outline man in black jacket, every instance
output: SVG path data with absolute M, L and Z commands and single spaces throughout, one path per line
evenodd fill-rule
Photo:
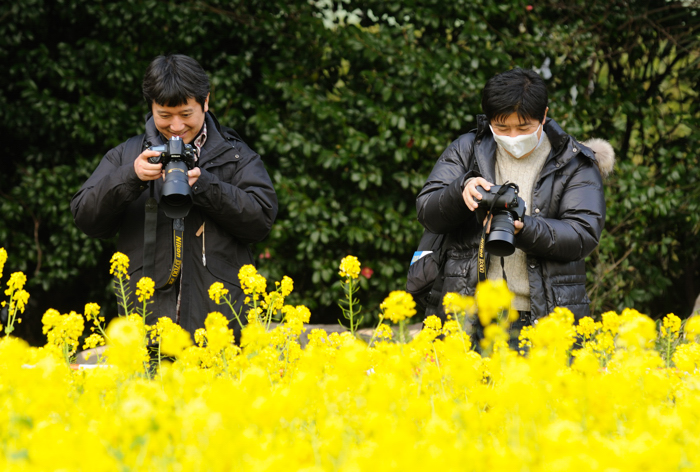
M 233 314 L 225 305 L 216 305 L 207 294 L 212 282 L 222 282 L 239 309 L 244 301 L 237 274 L 242 265 L 255 263 L 249 244 L 260 241 L 268 235 L 277 213 L 277 199 L 272 183 L 260 157 L 244 143 L 234 130 L 221 126 L 209 109 L 209 80 L 201 66 L 192 58 L 182 55 L 157 56 L 149 66 L 143 79 L 143 94 L 149 108 L 145 125 L 145 134 L 128 140 L 107 153 L 91 176 L 71 201 L 71 209 L 77 226 L 90 237 L 107 238 L 119 233 L 117 250 L 129 256 L 132 293 L 145 268 L 157 287 L 152 305 L 153 319 L 167 315 L 191 333 L 203 326 L 208 312 L 221 311 L 231 322 L 230 327 L 239 330 Z M 179 138 L 194 148 L 195 163 L 185 174 L 191 190 L 191 207 L 183 219 L 166 217 L 161 196 L 164 179 L 163 165 L 148 160 L 161 154 L 146 148 L 166 144 L 172 138 Z M 160 204 L 151 207 L 152 223 L 145 223 L 150 192 Z M 144 252 L 144 241 L 150 238 L 149 248 Z
M 511 341 L 511 347 L 516 346 L 519 329 L 549 314 L 557 306 L 569 308 L 578 319 L 589 314 L 589 300 L 585 288 L 585 258 L 598 244 L 605 220 L 605 204 L 601 173 L 606 174 L 612 169 L 614 154 L 608 142 L 596 139 L 584 146 L 567 134 L 548 115 L 547 85 L 534 71 L 515 69 L 497 75 L 489 80 L 482 93 L 482 108 L 485 114 L 478 117 L 477 129 L 458 138 L 442 154 L 417 198 L 418 219 L 431 233 L 446 234 L 443 250 L 446 258 L 440 301 L 448 291 L 474 296 L 478 279 L 478 249 L 485 221 L 476 220 L 476 211 L 483 196 L 477 186 L 487 191 L 493 186 L 513 182 L 519 186 L 519 196 L 527 203 L 523 220 L 514 222 L 515 253 L 503 259 L 486 255 L 490 263 L 486 272 L 489 279 L 507 278 L 508 287 L 514 295 L 511 308 L 520 312 Z M 436 314 L 444 316 L 443 306 L 434 307 Z

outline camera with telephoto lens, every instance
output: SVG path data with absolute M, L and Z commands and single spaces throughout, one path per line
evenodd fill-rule
M 514 221 L 521 221 L 527 208 L 523 199 L 518 196 L 519 188 L 515 183 L 507 183 L 501 186 L 492 185 L 488 192 L 480 186 L 475 187 L 482 196 L 482 200 L 473 199 L 480 204 L 475 211 L 479 222 L 483 222 L 490 210 L 492 216 L 490 231 L 485 240 L 485 250 L 493 255 L 503 257 L 513 254 L 515 250 L 515 234 Z
M 149 162 L 154 164 L 162 163 L 165 176 L 162 189 L 160 204 L 168 218 L 185 218 L 193 204 L 192 191 L 188 180 L 187 171 L 195 167 L 195 151 L 192 145 L 184 143 L 180 137 L 173 136 L 166 144 L 148 147 L 148 150 L 160 152 L 160 156 L 148 157 Z

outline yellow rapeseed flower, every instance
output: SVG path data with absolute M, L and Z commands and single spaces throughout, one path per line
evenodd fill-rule
M 384 318 L 388 319 L 395 323 L 409 318 L 416 314 L 415 306 L 415 302 L 410 294 L 404 291 L 392 291 L 389 295 L 383 302 L 380 307 L 384 314 Z
M 4 266 L 8 258 L 7 252 L 3 246 L 1 249 L 0 247 L 0 281 L 2 278 Z
M 375 332 L 374 336 L 375 336 L 379 339 L 391 339 L 393 336 L 393 330 L 387 325 L 383 323 L 382 323 L 376 328 Z
M 14 291 L 23 289 L 27 279 L 23 272 L 16 272 L 11 274 L 10 278 L 7 282 L 8 288 L 5 292 L 6 295 L 11 295 Z
M 131 375 L 144 372 L 146 364 L 148 361 L 148 354 L 144 344 L 143 322 L 142 318 L 130 316 L 128 317 L 116 317 L 109 325 L 106 332 L 109 342 L 105 354 L 108 360 L 109 364 L 116 366 L 126 375 Z
M 598 322 L 595 322 L 592 318 L 587 316 L 582 318 L 579 322 L 576 328 L 577 333 L 582 336 L 586 340 L 591 339 L 602 327 L 602 323 Z
M 266 290 L 267 283 L 265 278 L 259 274 L 254 266 L 250 264 L 248 264 L 241 267 L 238 275 L 244 294 L 255 294 L 253 299 L 257 299 L 257 295 L 264 294 Z
M 115 252 L 110 260 L 111 266 L 110 270 L 110 274 L 114 274 L 115 276 L 124 278 L 129 279 L 128 271 L 129 265 L 129 258 L 124 254 L 120 252 Z
M 293 288 L 293 279 L 285 275 L 281 281 L 280 292 L 283 297 L 286 297 L 292 292 Z
M 137 286 L 136 295 L 139 302 L 143 302 L 150 299 L 154 293 L 155 287 L 154 281 L 148 277 L 143 277 L 137 282 Z
M 610 332 L 614 336 L 618 333 L 621 321 L 620 316 L 616 312 L 612 311 L 608 311 L 601 315 L 602 321 L 602 330 Z
M 221 298 L 229 293 L 228 289 L 225 288 L 223 282 L 214 282 L 210 287 L 208 292 L 209 294 L 209 298 L 219 304 Z
M 224 315 L 219 312 L 210 312 L 205 320 L 205 325 L 207 344 L 207 349 L 213 352 L 218 353 L 226 347 L 233 343 L 233 330 L 228 328 L 228 321 Z
M 359 260 L 355 256 L 349 255 L 342 259 L 339 267 L 340 269 L 339 276 L 351 279 L 357 279 L 360 273 L 361 267 Z
M 190 334 L 168 317 L 161 317 L 151 329 L 151 339 L 159 338 L 160 349 L 161 353 L 169 356 L 178 357 L 182 354 L 184 350 L 194 345 L 193 344 Z
M 95 303 L 86 303 L 84 311 L 84 315 L 87 321 L 90 321 L 94 319 L 97 320 L 102 307 Z
M 476 305 L 474 297 L 468 296 L 452 292 L 450 292 L 445 294 L 443 301 L 443 305 L 445 309 L 445 313 L 452 314 L 465 313 L 470 314 L 474 312 Z
M 681 319 L 674 314 L 670 313 L 664 317 L 660 329 L 662 337 L 670 337 L 673 339 L 678 338 L 682 322 Z
M 83 349 L 91 349 L 96 347 L 105 345 L 105 341 L 103 337 L 97 333 L 93 333 L 85 339 Z
M 693 340 L 698 336 L 700 336 L 700 316 L 693 316 L 686 320 L 684 326 L 684 330 L 688 339 Z
M 25 308 L 28 300 L 31 295 L 22 288 L 15 293 L 13 298 L 12 303 L 20 313 L 24 313 Z M 13 306 L 9 307 L 12 311 Z M 18 319 L 18 323 L 22 321 Z
M 479 319 L 482 325 L 486 326 L 496 319 L 504 313 L 509 314 L 511 302 L 513 296 L 506 284 L 505 280 L 501 279 L 496 281 L 486 280 L 478 284 L 476 291 L 476 300 Z
M 653 320 L 633 309 L 626 308 L 620 316 L 620 323 L 617 342 L 620 347 L 631 348 L 648 348 L 652 347 L 652 342 L 656 339 L 657 335 L 656 326 Z

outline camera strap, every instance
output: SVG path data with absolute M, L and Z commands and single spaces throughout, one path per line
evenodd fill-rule
M 155 262 L 156 246 L 157 216 L 158 214 L 157 203 L 154 196 L 154 182 L 150 181 L 150 195 L 146 203 L 145 210 L 144 239 L 143 268 L 143 277 L 149 277 L 155 281 Z M 173 219 L 173 247 L 174 253 L 173 262 L 168 279 L 165 284 L 156 288 L 159 290 L 167 289 L 174 284 L 180 273 L 182 266 L 184 223 L 184 218 Z
M 490 258 L 486 257 L 485 245 L 486 233 L 488 225 L 481 222 L 483 225 L 482 233 L 479 245 L 478 254 L 478 278 L 479 282 L 483 282 L 486 280 Z M 487 220 L 492 215 L 492 211 L 497 201 L 509 188 L 509 182 L 505 182 L 496 193 L 496 195 L 493 199 L 486 216 Z M 504 266 L 504 258 L 501 256 L 501 265 L 503 274 L 503 278 L 507 281 Z

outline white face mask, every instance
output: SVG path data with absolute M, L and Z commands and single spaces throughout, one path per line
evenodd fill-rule
M 542 140 L 542 136 L 537 137 L 537 133 L 539 130 L 541 125 L 531 134 L 521 135 L 514 137 L 497 135 L 493 130 L 493 128 L 489 125 L 494 137 L 495 141 L 511 154 L 514 158 L 518 159 L 531 152 L 538 147 Z

